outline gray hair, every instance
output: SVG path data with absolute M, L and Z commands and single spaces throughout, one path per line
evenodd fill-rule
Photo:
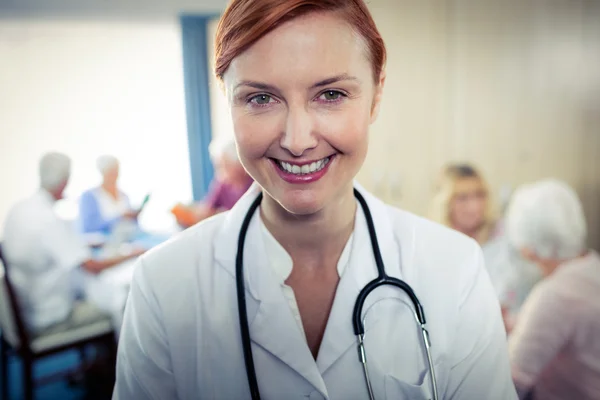
M 508 209 L 507 218 L 507 233 L 512 244 L 519 248 L 528 248 L 534 252 L 540 257 L 559 260 L 567 260 L 578 256 L 585 250 L 586 246 L 587 229 L 582 205 L 575 191 L 565 183 L 554 179 L 548 179 L 520 187 L 515 193 Z
M 104 176 L 107 172 L 113 168 L 117 167 L 119 164 L 119 162 L 117 158 L 111 155 L 104 155 L 97 158 L 96 165 L 97 167 L 99 172 Z
M 56 152 L 51 152 L 44 155 L 39 162 L 39 166 L 40 186 L 44 189 L 50 191 L 56 190 L 61 185 L 65 183 L 69 179 L 71 162 L 68 156 L 64 154 Z
M 225 157 L 231 161 L 239 162 L 236 143 L 233 137 L 229 137 L 224 139 L 214 139 L 210 144 L 208 150 L 213 163 L 220 159 L 221 157 Z

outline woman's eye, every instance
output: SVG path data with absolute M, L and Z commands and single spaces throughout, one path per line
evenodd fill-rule
M 329 90 L 329 91 L 324 92 L 321 94 L 321 98 L 326 101 L 335 101 L 344 95 L 341 92 L 333 90 Z
M 272 97 L 268 95 L 264 94 L 259 94 L 261 95 L 257 95 L 251 98 L 250 101 L 251 102 L 258 105 L 266 105 L 270 103 L 272 99 Z

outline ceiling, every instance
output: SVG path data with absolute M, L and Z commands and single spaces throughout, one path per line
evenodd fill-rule
M 228 0 L 0 0 L 0 18 L 13 17 L 120 17 L 130 18 L 163 17 L 176 15 L 181 13 L 218 14 L 225 8 Z

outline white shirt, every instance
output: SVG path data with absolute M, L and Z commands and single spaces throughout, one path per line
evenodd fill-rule
M 236 288 L 236 256 L 241 225 L 260 188 L 255 184 L 231 210 L 204 221 L 148 252 L 137 261 L 118 347 L 117 376 L 113 400 L 143 399 L 250 399 L 240 333 Z M 498 303 L 484 266 L 480 247 L 471 239 L 444 227 L 389 206 L 359 188 L 369 205 L 387 274 L 402 279 L 412 287 L 425 309 L 440 399 L 514 400 L 516 395 L 510 374 L 505 333 Z M 356 216 L 353 237 L 347 264 L 340 279 L 316 361 L 281 286 L 281 280 L 271 267 L 258 212 L 250 219 L 244 247 L 244 275 L 247 318 L 258 385 L 263 399 L 303 399 L 362 400 L 368 397 L 363 371 L 357 352 L 357 340 L 352 327 L 353 308 L 359 291 L 378 275 L 364 214 L 359 207 Z M 426 359 L 411 304 L 404 292 L 391 287 L 381 287 L 371 293 L 364 304 L 365 344 L 375 399 L 431 399 L 431 388 Z
M 600 258 L 597 253 L 591 252 L 584 257 L 559 266 L 557 270 L 537 285 L 523 306 L 516 325 L 510 337 L 510 356 L 515 383 L 523 391 L 534 389 L 534 399 L 553 400 L 600 400 Z
M 293 262 L 291 257 L 283 247 L 273 236 L 261 220 L 260 224 L 268 260 L 279 283 L 281 285 L 282 291 L 290 307 L 290 309 L 296 321 L 301 332 L 305 336 L 302 320 L 293 289 L 285 283 L 292 271 L 293 266 Z M 348 263 L 353 240 L 353 235 L 351 235 L 343 250 L 337 265 L 338 275 L 341 277 Z
M 72 284 L 72 270 L 90 257 L 90 252 L 71 224 L 60 219 L 53 210 L 54 199 L 46 190 L 40 190 L 31 197 L 15 205 L 9 212 L 5 222 L 3 249 L 8 264 L 7 268 L 19 300 L 25 321 L 29 328 L 35 330 L 41 329 L 65 319 L 70 313 L 74 298 L 74 290 Z
M 125 213 L 130 210 L 130 205 L 128 197 L 120 191 L 118 191 L 118 199 L 109 194 L 103 187 L 97 187 L 93 192 L 97 200 L 100 212 L 104 219 L 109 220 L 120 217 Z

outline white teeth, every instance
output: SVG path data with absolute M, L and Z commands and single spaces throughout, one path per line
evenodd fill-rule
M 305 164 L 301 166 L 291 164 L 286 162 L 280 161 L 277 162 L 280 167 L 285 171 L 293 174 L 300 175 L 312 173 L 319 171 L 325 167 L 331 159 L 328 157 L 321 160 L 314 162 L 310 164 Z

